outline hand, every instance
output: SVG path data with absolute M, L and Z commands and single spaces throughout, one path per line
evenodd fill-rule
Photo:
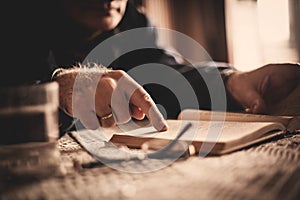
M 119 70 L 107 70 L 99 72 L 87 69 L 79 72 L 79 69 L 73 69 L 57 75 L 55 79 L 60 84 L 60 107 L 69 115 L 78 118 L 86 128 L 93 129 L 97 129 L 100 125 L 103 127 L 110 127 L 116 124 L 122 124 L 128 122 L 132 117 L 139 120 L 143 119 L 146 115 L 152 124 L 157 130 L 162 131 L 167 130 L 167 125 L 161 114 L 153 101 L 147 92 L 127 74 L 123 71 Z
M 238 103 L 244 107 L 246 112 L 266 114 L 283 115 L 290 115 L 300 114 L 300 65 L 291 63 L 283 63 L 279 64 L 269 64 L 255 70 L 247 72 L 237 72 L 231 75 L 226 83 L 226 87 L 230 94 Z

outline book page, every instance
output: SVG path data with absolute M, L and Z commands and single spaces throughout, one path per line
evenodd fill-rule
M 269 115 L 251 114 L 245 113 L 231 112 L 213 111 L 203 110 L 189 109 L 185 109 L 178 115 L 178 119 L 183 120 L 196 120 L 211 121 L 209 120 L 218 121 L 229 121 L 250 122 L 278 122 L 283 124 L 283 125 L 287 127 L 290 121 L 293 117 L 294 116 L 275 116 Z
M 155 131 L 155 128 L 148 123 L 144 123 L 145 126 L 138 126 L 138 128 L 128 128 L 128 129 L 117 127 L 107 128 L 103 131 L 97 130 L 98 131 L 83 130 L 71 132 L 74 137 L 90 152 L 97 152 L 98 157 L 101 151 L 105 153 L 110 143 L 118 145 L 124 145 L 129 147 L 142 148 L 142 145 L 147 142 L 151 142 L 156 146 L 155 148 L 161 149 L 165 147 L 175 139 L 182 130 L 191 124 L 190 128 L 185 131 L 178 140 L 185 142 L 189 146 L 192 144 L 196 152 L 209 152 L 213 154 L 218 154 L 229 150 L 243 147 L 248 144 L 253 143 L 266 137 L 271 137 L 282 133 L 285 128 L 282 124 L 271 122 L 241 122 L 225 121 L 227 122 L 217 121 L 179 120 L 167 120 L 169 127 L 168 131 L 162 132 Z M 108 143 L 108 139 L 112 136 L 112 137 Z M 102 153 L 100 157 L 105 157 Z
M 287 130 L 291 132 L 295 132 L 300 131 L 300 116 L 296 117 L 293 117 L 290 121 L 288 125 Z
M 192 123 L 192 127 L 181 136 L 179 140 L 188 141 L 195 143 L 199 142 L 201 143 L 205 142 L 214 143 L 228 143 L 233 141 L 248 142 L 254 139 L 258 138 L 268 132 L 274 130 L 284 130 L 285 128 L 282 124 L 278 123 L 268 122 L 236 122 L 228 121 L 224 123 L 217 121 L 197 121 L 175 120 L 166 120 L 170 128 L 166 131 L 162 132 L 158 132 L 154 130 L 154 128 L 149 127 L 141 128 L 137 129 L 137 130 L 114 134 L 114 135 L 111 141 L 114 142 L 127 144 L 130 146 L 135 146 L 137 147 L 149 139 L 164 140 L 172 141 L 178 134 L 187 123 Z

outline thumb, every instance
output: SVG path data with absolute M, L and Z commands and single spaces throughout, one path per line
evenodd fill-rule
M 267 113 L 267 108 L 265 102 L 261 96 L 260 94 L 255 91 L 252 91 L 246 96 L 250 97 L 246 99 L 248 99 L 246 111 L 251 113 L 258 114 L 262 114 Z

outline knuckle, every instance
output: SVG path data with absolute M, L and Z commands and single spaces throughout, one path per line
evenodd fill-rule
M 105 76 L 106 77 L 102 77 L 99 82 L 98 87 L 99 85 L 100 89 L 99 87 L 100 91 L 113 91 L 116 87 L 117 83 L 115 79 L 111 77 Z
M 115 79 L 119 80 L 121 78 L 127 75 L 127 73 L 123 70 L 113 70 L 107 75 L 112 75 L 110 76 L 115 77 Z
M 137 95 L 136 98 L 140 101 L 144 103 L 142 104 L 148 107 L 152 106 L 154 103 L 151 97 L 148 93 L 140 92 L 135 92 L 135 95 Z
M 124 70 L 115 70 L 115 72 L 117 75 L 121 77 L 127 74 Z
M 138 89 L 137 94 L 139 99 L 142 99 L 146 101 L 151 103 L 152 102 L 152 98 L 151 97 L 148 93 L 144 92 L 142 92 L 139 90 Z

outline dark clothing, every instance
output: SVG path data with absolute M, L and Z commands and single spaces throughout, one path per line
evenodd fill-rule
M 143 64 L 156 63 L 162 64 L 176 70 L 178 73 L 168 75 L 164 78 L 169 81 L 178 91 L 172 91 L 172 89 L 154 82 L 144 85 L 145 89 L 150 93 L 156 103 L 163 105 L 167 113 L 168 118 L 176 118 L 181 109 L 185 108 L 212 109 L 211 104 L 210 92 L 207 87 L 213 88 L 214 96 L 218 98 L 218 102 L 214 102 L 214 109 L 224 110 L 223 103 L 227 101 L 229 110 L 240 109 L 237 105 L 229 99 L 223 99 L 222 95 L 218 96 L 224 88 L 221 83 L 217 81 L 217 77 L 221 74 L 223 80 L 234 69 L 226 64 L 222 63 L 216 63 L 218 70 L 212 67 L 212 63 L 207 63 L 200 65 L 195 68 L 188 63 L 178 63 L 174 56 L 171 55 L 163 49 L 157 47 L 156 42 L 156 32 L 153 27 L 145 32 L 145 34 L 139 37 L 137 42 L 142 42 L 154 48 L 138 49 L 127 53 L 123 55 L 115 52 L 122 52 L 119 48 L 126 46 L 121 40 L 113 46 L 107 47 L 105 54 L 109 53 L 114 54 L 113 62 L 109 62 L 106 66 L 115 69 L 121 69 L 127 71 L 138 82 L 143 82 L 140 77 L 135 77 L 135 75 L 130 73 L 130 70 Z M 68 67 L 83 62 L 86 57 L 97 45 L 118 33 L 136 28 L 145 27 L 151 27 L 146 17 L 140 13 L 129 3 L 124 17 L 116 29 L 104 33 L 89 43 L 84 43 L 79 39 L 82 35 L 80 26 L 68 20 L 62 13 L 64 12 L 52 14 L 51 19 L 46 15 L 46 21 L 49 24 L 42 24 L 40 28 L 37 23 L 33 23 L 32 28 L 39 32 L 29 31 L 25 31 L 24 38 L 25 42 L 21 40 L 21 47 L 16 43 L 16 48 L 20 50 L 14 54 L 20 53 L 24 62 L 12 62 L 15 66 L 8 71 L 8 76 L 1 76 L 1 83 L 10 84 L 17 84 L 32 83 L 37 80 L 42 82 L 49 81 L 52 73 L 55 68 L 62 67 Z M 187 81 L 195 93 L 197 104 L 193 103 L 194 99 L 188 99 L 190 96 L 184 96 L 187 88 L 183 87 L 182 82 L 183 76 Z M 10 79 L 14 76 L 16 65 L 22 74 L 15 80 Z M 101 57 L 99 64 L 107 64 L 105 57 Z M 62 131 L 66 127 L 67 123 L 61 126 Z M 150 70 L 155 71 L 156 65 L 149 65 L 154 68 Z M 61 121 L 69 117 L 61 116 Z M 204 82 L 203 73 L 207 80 Z M 27 37 L 29 33 L 33 35 Z M 32 38 L 32 42 L 27 40 Z M 180 104 L 184 101 L 183 105 Z

